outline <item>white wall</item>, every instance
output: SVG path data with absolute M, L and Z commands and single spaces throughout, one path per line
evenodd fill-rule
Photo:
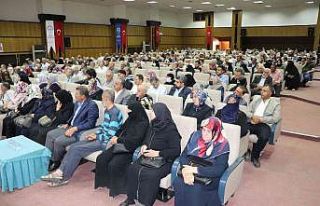
M 232 12 L 228 12 L 230 11 L 226 12 L 215 12 L 214 15 L 214 27 L 232 27 Z
M 309 7 L 299 8 L 293 7 L 295 8 L 275 9 L 267 9 L 260 11 L 243 11 L 242 24 L 243 27 L 266 26 L 275 26 L 298 25 L 313 25 L 317 23 L 318 7 Z
M 1 0 L 0 7 L 0 20 L 4 20 L 23 21 L 35 22 L 39 21 L 38 18 L 38 11 L 39 7 L 37 4 L 37 0 L 30 0 L 26 3 L 25 1 L 17 0 Z
M 179 15 L 179 20 L 180 24 L 179 24 L 180 26 L 178 27 L 183 28 L 205 28 L 205 21 L 197 22 L 193 22 L 193 15 L 190 10 L 190 13 L 184 13 Z
M 179 28 L 180 26 L 180 22 L 178 14 L 175 12 L 170 12 L 162 10 L 160 10 L 159 13 L 159 22 L 160 20 L 162 24 L 160 25 L 170 27 L 175 27 Z

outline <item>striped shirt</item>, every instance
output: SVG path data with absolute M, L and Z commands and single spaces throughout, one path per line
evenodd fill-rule
M 98 131 L 96 132 L 97 138 L 101 143 L 107 144 L 109 141 L 116 133 L 120 128 L 123 122 L 123 116 L 120 110 L 115 106 L 114 106 L 110 109 L 105 111 L 104 117 L 104 121 L 99 127 Z

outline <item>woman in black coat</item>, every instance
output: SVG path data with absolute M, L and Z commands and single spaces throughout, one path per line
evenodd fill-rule
M 105 187 L 109 188 L 109 196 L 115 196 L 119 194 L 125 194 L 126 190 L 127 176 L 126 177 L 127 171 L 129 166 L 132 161 L 132 157 L 135 149 L 141 145 L 149 125 L 148 117 L 142 105 L 137 102 L 135 102 L 128 105 L 129 112 L 128 114 L 128 118 L 118 131 L 115 136 L 111 141 L 114 143 L 122 144 L 129 151 L 125 152 L 116 151 L 114 146 L 105 151 L 99 155 L 96 162 L 95 179 L 95 188 L 101 187 Z
M 248 130 L 248 123 L 247 125 L 248 120 L 246 114 L 239 109 L 240 101 L 240 97 L 239 97 L 234 94 L 232 94 L 226 99 L 227 105 L 226 105 L 221 109 L 217 111 L 216 117 L 220 119 L 221 119 L 222 122 L 226 123 L 233 124 L 237 125 L 241 127 L 241 138 L 243 137 L 247 134 Z
M 286 66 L 285 73 L 285 78 L 284 76 L 285 82 L 285 86 L 290 90 L 297 90 L 300 84 L 300 76 L 299 72 L 297 68 L 294 64 L 293 61 L 288 61 L 287 68 Z
M 68 91 L 64 90 L 61 90 L 56 93 L 57 103 L 55 111 L 50 115 L 47 116 L 52 120 L 53 120 L 50 126 L 46 127 L 41 126 L 38 122 L 34 123 L 30 129 L 29 134 L 29 138 L 38 143 L 44 145 L 46 140 L 46 136 L 49 131 L 53 129 L 57 128 L 57 126 L 62 124 L 66 124 L 67 122 L 71 117 L 73 113 L 74 107 L 72 95 Z
M 151 119 L 151 126 L 148 131 L 142 147 L 141 148 L 141 153 L 145 158 L 160 157 L 164 158 L 164 165 L 158 168 L 142 166 L 139 160 L 130 165 L 127 173 L 128 177 L 127 188 L 127 199 L 119 205 L 123 206 L 135 204 L 135 200 L 139 203 L 146 206 L 150 206 L 154 204 L 159 188 L 160 180 L 165 177 L 170 173 L 173 162 L 180 154 L 180 141 L 181 137 L 173 120 L 170 112 L 166 105 L 162 103 L 157 103 L 153 105 L 153 111 Z
M 206 106 L 205 102 L 207 98 L 207 94 L 206 93 L 202 91 L 199 91 L 195 93 L 197 94 L 192 94 L 193 102 L 194 103 L 188 103 L 185 108 L 182 115 L 185 116 L 193 117 L 197 119 L 197 127 L 199 130 L 202 120 L 206 119 L 211 116 L 212 116 L 214 110 L 207 105 Z

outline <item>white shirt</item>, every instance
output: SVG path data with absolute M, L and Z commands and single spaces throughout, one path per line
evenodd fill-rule
M 101 68 L 100 66 L 96 68 L 96 72 L 99 73 L 103 73 L 107 71 L 108 69 L 106 66 L 102 66 Z
M 149 94 L 162 95 L 166 95 L 167 93 L 166 87 L 160 84 L 158 88 L 154 88 L 154 87 L 149 88 L 148 93 Z
M 16 93 L 12 90 L 8 90 L 8 92 L 7 90 L 3 96 L 2 101 L 0 101 L 0 107 L 2 107 L 5 101 L 6 102 L 12 102 L 12 101 L 14 97 L 14 93 Z
M 137 86 L 138 85 L 134 84 L 131 90 L 131 94 L 136 94 L 137 92 Z
M 123 89 L 122 89 L 117 92 L 116 90 L 115 93 L 115 101 L 119 95 L 123 90 Z
M 258 82 L 258 86 L 263 87 L 265 83 L 266 78 L 263 76 L 261 76 L 261 79 L 259 83 Z
M 270 100 L 270 99 L 264 101 L 263 100 L 261 101 L 256 110 L 254 113 L 255 116 L 263 117 L 264 113 L 265 110 Z
M 179 94 L 183 88 L 177 89 L 177 87 L 173 95 L 174 96 L 179 97 Z

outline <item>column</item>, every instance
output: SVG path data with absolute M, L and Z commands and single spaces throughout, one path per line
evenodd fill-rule
M 210 50 L 214 49 L 212 48 L 213 36 L 214 20 L 214 13 L 212 12 L 208 12 L 205 16 L 206 36 L 206 49 Z
M 161 39 L 160 32 L 160 28 L 161 22 L 159 21 L 154 21 L 150 20 L 145 22 L 150 29 L 150 44 L 151 50 L 155 51 L 156 50 L 159 48 Z
M 320 33 L 320 5 L 319 3 L 318 13 L 317 24 L 315 29 L 315 33 L 314 40 L 313 49 L 317 51 L 319 49 Z
M 231 47 L 233 49 L 241 49 L 241 36 L 242 18 L 242 11 L 240 10 L 236 10 L 232 12 L 232 30 Z

